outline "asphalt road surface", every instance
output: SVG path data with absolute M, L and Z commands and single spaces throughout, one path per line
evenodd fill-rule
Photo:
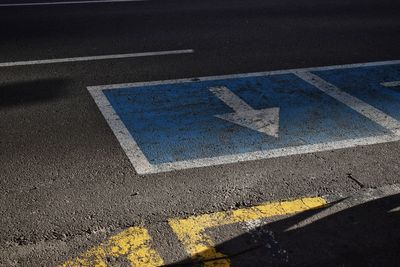
M 238 74 L 241 80 L 245 73 L 400 60 L 400 2 L 387 0 L 326 0 L 245 0 L 158 0 L 77 4 L 70 1 L 62 4 L 15 5 L 35 1 L 0 1 L 0 264 L 6 266 L 55 266 L 65 263 L 69 266 L 137 265 L 196 264 L 201 261 L 218 266 L 259 266 L 267 263 L 276 266 L 290 265 L 317 266 L 397 265 L 400 261 L 398 253 L 400 241 L 398 218 L 400 171 L 400 143 L 394 139 L 360 146 L 287 154 L 278 157 L 221 161 L 211 159 L 207 164 L 165 171 L 139 171 L 118 135 L 118 128 L 112 128 L 87 87 L 180 79 L 202 83 L 201 77 Z M 153 165 L 171 161 L 172 156 L 163 154 L 171 145 L 175 150 L 173 156 L 180 160 L 225 154 L 244 149 L 220 139 L 231 150 L 215 145 L 199 149 L 196 145 L 174 148 L 176 132 L 168 132 L 169 141 L 162 132 L 142 133 L 135 135 L 141 149 Z M 339 214 L 335 209 L 325 218 L 291 232 L 284 229 L 303 220 L 288 215 L 306 210 L 330 205 L 345 196 L 372 195 L 378 190 L 373 202 L 348 202 Z M 358 99 L 347 112 L 351 122 L 328 122 L 320 126 L 334 125 L 327 130 L 326 138 L 347 138 L 364 137 L 381 130 L 382 124 L 368 126 L 361 115 L 351 113 Z M 292 201 L 277 213 L 261 216 L 250 214 L 248 220 L 236 215 L 224 219 L 232 224 L 212 223 L 216 212 L 248 211 L 249 207 L 263 203 L 308 198 L 304 206 Z M 152 113 L 144 109 L 158 102 L 157 111 L 168 105 L 141 84 L 140 90 L 143 101 L 140 111 L 126 111 L 139 120 Z M 224 111 L 223 102 L 240 113 L 232 100 L 239 91 L 229 87 L 206 92 Z M 340 103 L 329 109 L 330 101 L 349 102 L 332 92 L 333 98 L 319 98 L 321 116 L 335 115 Z M 202 222 L 217 246 L 200 247 L 209 241 L 193 241 Z M 295 85 L 292 94 L 313 89 L 285 77 L 273 83 Z M 178 110 L 185 109 L 184 98 L 197 100 L 196 93 L 180 96 L 174 84 L 166 89 L 183 101 Z M 400 77 L 399 65 L 393 64 L 390 70 L 377 72 L 387 78 Z M 363 82 L 374 75 L 361 74 L 357 80 L 353 71 L 340 81 Z M 310 140 L 325 138 L 316 124 L 311 125 Z M 293 104 L 281 104 L 281 133 L 285 134 L 285 109 Z M 263 250 L 249 249 L 244 244 L 250 244 L 261 237 Z M 113 103 L 132 91 L 123 91 L 106 97 Z M 393 79 L 390 84 L 394 107 L 399 87 Z M 254 148 L 252 132 L 240 133 L 249 138 L 245 148 Z M 262 222 L 274 214 L 282 217 L 270 225 Z M 211 131 L 230 123 L 214 117 L 216 125 Z M 288 97 L 278 96 L 270 100 L 279 103 Z M 365 104 L 374 102 L 357 95 Z M 180 233 L 187 227 L 193 234 Z M 248 86 L 260 86 L 249 79 Z M 149 138 L 161 142 L 151 145 Z M 277 134 L 275 127 L 266 133 Z M 157 144 L 166 149 L 156 151 Z M 356 247 L 363 243 L 364 252 Z M 310 98 L 318 93 L 309 91 Z M 225 98 L 230 91 L 233 98 Z M 359 130 L 357 122 L 366 130 Z M 188 218 L 181 222 L 176 218 Z

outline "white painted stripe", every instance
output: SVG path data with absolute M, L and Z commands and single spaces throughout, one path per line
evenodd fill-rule
M 148 161 L 134 140 L 124 140 L 124 138 L 130 139 L 129 132 L 122 131 L 123 134 L 119 134 L 117 129 L 126 129 L 114 111 L 112 111 L 112 117 L 101 109 L 106 120 L 110 125 L 136 170 L 140 174 L 147 174 L 164 172 L 201 167 L 211 166 L 256 160 L 311 153 L 361 146 L 391 142 L 400 141 L 400 136 L 395 134 L 389 134 L 370 137 L 328 142 L 317 144 L 288 147 L 285 148 L 236 154 L 198 159 L 153 165 Z M 167 84 L 175 84 L 197 81 L 204 81 L 230 79 L 259 76 L 266 76 L 278 74 L 290 74 L 299 71 L 316 71 L 336 69 L 345 69 L 359 67 L 365 67 L 400 64 L 400 60 L 388 61 L 342 65 L 297 69 L 262 72 L 243 74 L 239 74 L 193 78 L 158 81 L 117 84 L 93 86 L 87 88 L 96 100 L 96 94 L 99 97 L 104 97 L 102 90 L 107 89 L 118 89 L 123 88 Z M 114 129 L 111 123 L 112 120 L 118 119 L 122 126 Z M 390 120 L 387 126 L 393 129 L 398 122 L 391 125 Z M 138 154 L 139 160 L 138 162 L 132 154 Z M 133 142 L 133 152 L 128 153 Z M 380 113 L 377 118 L 380 120 Z M 107 107 L 112 110 L 112 106 Z
M 63 1 L 49 2 L 43 2 L 23 3 L 10 3 L 0 4 L 0 7 L 8 7 L 29 6 L 43 6 L 62 5 L 66 5 L 85 4 L 89 4 L 110 3 L 114 3 L 135 2 L 139 2 L 148 1 L 146 0 L 95 0 L 91 1 L 87 0 L 88 1 L 67 1 L 61 2 Z
M 280 157 L 319 152 L 361 146 L 384 143 L 391 142 L 400 141 L 400 136 L 392 135 L 381 135 L 383 136 L 378 136 L 346 140 L 322 143 L 310 145 L 298 146 L 270 150 L 260 151 L 216 157 L 214 157 L 168 163 L 157 165 L 153 165 L 153 169 L 150 173 L 168 172 L 170 171 L 202 167 L 236 163 L 265 159 L 276 158 Z
M 344 65 L 336 65 L 320 67 L 305 68 L 301 68 L 282 70 L 261 72 L 233 74 L 228 75 L 224 75 L 201 77 L 195 77 L 179 79 L 163 80 L 143 82 L 125 83 L 102 85 L 90 86 L 93 88 L 97 88 L 98 90 L 107 89 L 116 89 L 128 87 L 148 86 L 162 84 L 176 84 L 197 81 L 202 81 L 219 80 L 241 78 L 253 77 L 258 76 L 264 76 L 280 74 L 289 74 L 298 71 L 320 71 L 336 69 L 344 69 L 362 67 L 369 67 L 387 65 L 400 64 L 400 60 L 394 60 L 392 61 L 385 61 L 364 63 L 360 63 Z
M 387 87 L 395 87 L 400 86 L 400 81 L 394 81 L 392 82 L 384 82 L 380 84 L 384 86 Z
M 89 91 L 108 123 L 119 142 L 138 174 L 150 173 L 155 172 L 154 168 L 149 162 L 133 138 L 130 133 L 112 107 L 107 98 L 102 91 L 88 89 Z
M 361 114 L 395 134 L 400 135 L 400 122 L 387 114 L 363 101 L 341 90 L 332 84 L 324 80 L 320 77 L 310 72 L 297 71 L 293 73 L 299 77 L 315 87 L 339 101 Z
M 122 54 L 104 55 L 94 56 L 76 57 L 66 58 L 50 59 L 36 60 L 22 61 L 8 62 L 0 63 L 0 67 L 26 66 L 29 65 L 51 64 L 58 63 L 77 62 L 88 61 L 104 60 L 115 59 L 131 58 L 144 57 L 155 56 L 170 55 L 185 54 L 194 53 L 194 49 L 186 49 L 184 50 L 174 50 L 164 51 L 150 52 L 132 53 Z

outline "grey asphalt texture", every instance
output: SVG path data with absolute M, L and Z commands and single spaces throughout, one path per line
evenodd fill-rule
M 261 1 L 164 0 L 147 2 L 37 7 L 18 7 L 0 8 L 0 62 L 183 49 L 195 49 L 194 54 L 0 68 L 0 250 L 16 252 L 0 260 L 4 266 L 53 266 L 81 253 L 101 240 L 99 231 L 105 235 L 133 225 L 161 225 L 151 230 L 156 240 L 164 238 L 162 228 L 166 219 L 242 207 L 267 201 L 328 194 L 350 194 L 364 188 L 373 188 L 400 182 L 400 142 L 390 143 L 249 162 L 138 176 L 87 90 L 87 86 L 193 77 L 400 59 L 400 2 L 387 0 L 326 0 L 279 0 Z M 179 246 L 160 245 L 167 263 L 178 262 L 186 257 Z

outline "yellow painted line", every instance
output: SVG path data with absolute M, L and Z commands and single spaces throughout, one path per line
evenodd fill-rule
M 107 267 L 107 257 L 118 258 L 123 258 L 131 264 L 131 266 L 149 267 L 158 266 L 162 266 L 164 263 L 162 259 L 156 251 L 150 246 L 151 238 L 146 229 L 141 227 L 131 227 L 110 238 L 102 244 L 89 250 L 77 258 L 69 260 L 60 266 L 65 267 Z
M 326 200 L 320 197 L 314 197 L 312 198 L 306 198 L 290 201 L 285 201 L 274 203 L 267 203 L 252 207 L 225 212 L 217 212 L 198 216 L 194 216 L 183 219 L 169 219 L 169 224 L 186 249 L 188 254 L 195 260 L 203 261 L 204 266 L 225 267 L 230 266 L 230 262 L 229 257 L 215 250 L 212 238 L 205 234 L 205 230 L 211 228 L 231 224 L 266 218 L 281 215 L 287 215 L 307 210 L 321 207 L 327 204 Z

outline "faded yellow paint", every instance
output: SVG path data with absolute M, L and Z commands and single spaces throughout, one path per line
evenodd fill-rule
M 260 219 L 281 215 L 287 215 L 311 209 L 320 207 L 327 204 L 325 199 L 318 197 L 306 198 L 290 201 L 285 201 L 274 203 L 268 203 L 252 207 L 225 212 L 217 212 L 198 216 L 194 216 L 184 219 L 170 219 L 169 223 L 171 227 L 188 252 L 194 260 L 203 260 L 204 266 L 225 267 L 230 266 L 230 261 L 227 256 L 217 251 L 214 247 L 213 240 L 203 232 L 207 229 L 220 226 Z
M 158 266 L 162 266 L 164 263 L 162 259 L 156 251 L 152 249 L 150 244 L 151 238 L 145 228 L 139 227 L 131 227 L 111 237 L 105 242 L 97 247 L 91 249 L 86 252 L 77 258 L 68 261 L 61 265 L 63 267 L 107 267 L 107 258 L 123 258 L 131 264 L 131 266 L 149 267 Z

